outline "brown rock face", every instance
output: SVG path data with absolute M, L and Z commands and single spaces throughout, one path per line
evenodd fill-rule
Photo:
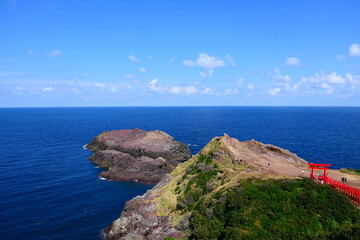
M 172 137 L 161 131 L 146 131 L 138 128 L 132 130 L 128 129 L 105 132 L 94 138 L 86 147 L 95 153 L 88 159 L 103 168 L 108 168 L 108 171 L 100 173 L 102 177 L 113 180 L 136 181 L 154 183 L 158 182 L 163 176 L 170 172 L 178 165 L 179 161 L 188 160 L 191 156 L 189 148 L 184 144 L 177 141 Z

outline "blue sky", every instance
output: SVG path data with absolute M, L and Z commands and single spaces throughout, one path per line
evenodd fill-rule
M 209 1 L 110 0 L 106 1 L 52 0 L 0 0 L 0 107 L 109 106 L 360 106 L 360 0 L 332 0 L 274 1 Z

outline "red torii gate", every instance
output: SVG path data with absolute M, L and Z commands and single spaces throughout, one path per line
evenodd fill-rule
M 309 167 L 312 171 L 311 170 L 310 178 L 314 179 L 314 169 L 317 169 L 324 170 L 323 179 L 326 180 L 327 178 L 326 170 L 329 170 L 329 168 L 327 168 L 333 164 L 320 164 L 308 163 Z
M 327 170 L 329 170 L 328 166 L 331 166 L 331 164 L 320 164 L 308 163 L 310 169 L 312 170 L 309 177 L 316 180 L 317 183 L 322 184 L 330 185 L 339 192 L 347 196 L 355 205 L 360 206 L 360 189 L 355 188 L 348 185 L 343 182 L 338 181 L 327 176 L 326 171 Z M 322 176 L 318 176 L 315 178 L 314 173 L 314 169 L 317 169 L 324 170 L 324 174 Z

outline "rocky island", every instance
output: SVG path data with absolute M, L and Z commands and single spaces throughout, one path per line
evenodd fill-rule
M 165 175 L 170 172 L 178 165 L 180 161 L 185 161 L 191 157 L 189 148 L 183 143 L 177 141 L 172 137 L 164 132 L 156 130 L 154 131 L 146 131 L 138 128 L 132 130 L 128 129 L 108 131 L 102 133 L 93 139 L 86 147 L 94 153 L 89 159 L 100 167 L 109 169 L 107 171 L 100 173 L 100 176 L 111 180 L 134 181 L 152 183 L 156 183 Z
M 241 142 L 226 135 L 213 139 L 196 155 L 189 160 L 179 165 L 169 174 L 164 177 L 153 189 L 149 190 L 142 196 L 138 196 L 127 202 L 119 218 L 103 231 L 103 238 L 108 240 L 119 239 L 155 240 L 166 239 L 320 239 L 355 239 L 359 236 L 360 228 L 360 211 L 345 197 L 328 186 L 318 185 L 303 175 L 308 174 L 307 162 L 287 150 L 275 146 L 254 141 Z M 359 178 L 353 178 L 352 181 L 359 183 Z

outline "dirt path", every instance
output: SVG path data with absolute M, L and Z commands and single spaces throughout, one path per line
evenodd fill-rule
M 286 150 L 269 144 L 265 144 L 252 140 L 241 142 L 226 135 L 220 139 L 224 145 L 231 153 L 235 161 L 244 161 L 256 169 L 260 166 L 260 172 L 254 170 L 249 173 L 252 174 L 277 174 L 295 177 L 310 177 L 310 171 L 307 164 L 307 161 L 298 157 L 297 155 Z M 347 184 L 354 187 L 360 188 L 360 175 L 355 175 L 343 173 L 338 170 L 328 170 L 327 172 L 329 177 L 339 181 L 344 177 L 347 178 Z M 323 174 L 323 171 L 319 170 L 315 170 L 313 174 L 318 175 Z
M 298 165 L 291 163 L 272 158 L 267 157 L 263 157 L 253 161 L 251 165 L 253 165 L 256 169 L 259 165 L 261 170 L 260 172 L 265 173 L 274 174 L 278 174 L 296 177 L 310 177 L 310 171 L 306 166 Z M 355 175 L 343 173 L 338 170 L 328 170 L 327 172 L 329 177 L 336 180 L 340 181 L 343 177 L 347 178 L 347 184 L 351 186 L 356 187 L 360 189 L 360 175 Z M 323 174 L 323 170 L 315 170 L 313 175 L 318 175 Z M 268 163 L 270 163 L 270 167 L 268 167 Z M 301 172 L 304 171 L 304 174 Z

